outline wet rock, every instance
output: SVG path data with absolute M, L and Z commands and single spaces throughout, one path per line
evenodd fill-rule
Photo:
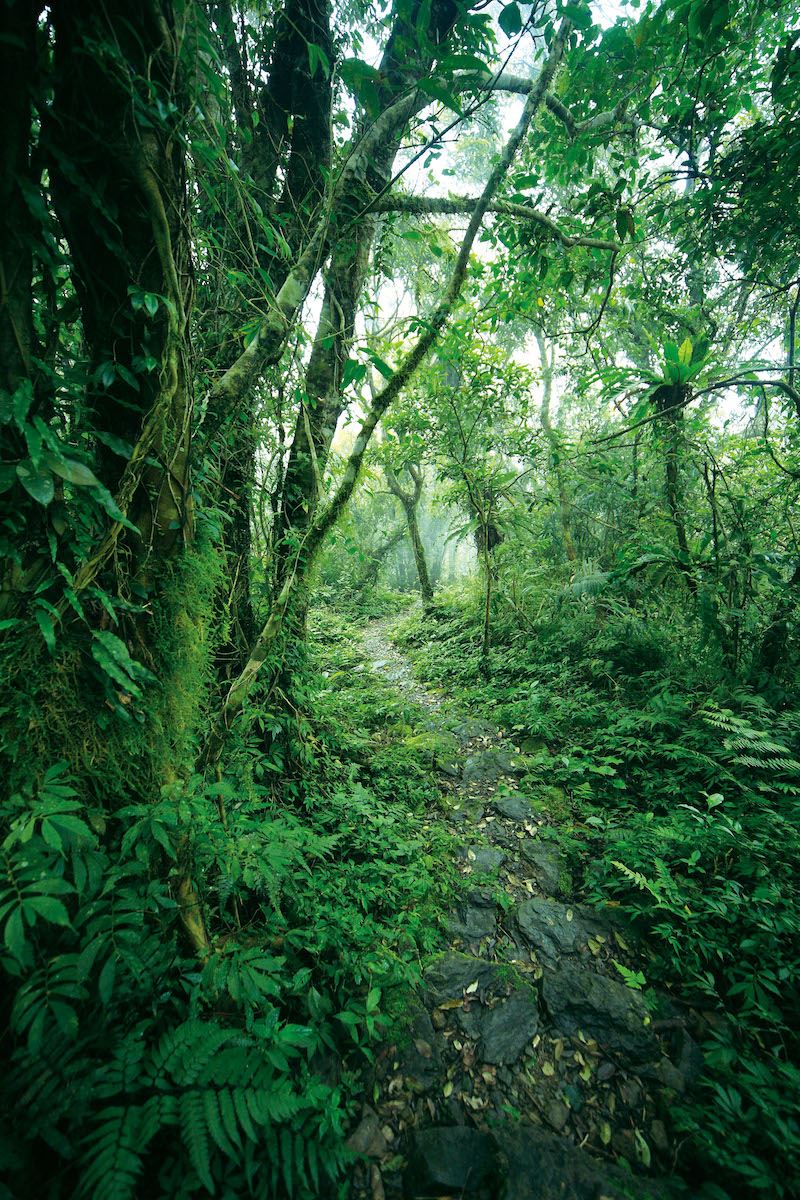
M 387 1143 L 381 1129 L 381 1123 L 376 1113 L 365 1104 L 361 1121 L 346 1143 L 349 1149 L 357 1153 L 373 1158 L 380 1158 L 386 1153 Z
M 668 1153 L 669 1149 L 669 1141 L 665 1125 L 661 1120 L 653 1120 L 650 1126 L 650 1139 L 653 1145 L 659 1153 L 664 1154 Z
M 462 781 L 465 786 L 472 784 L 489 784 L 494 783 L 502 777 L 520 772 L 523 768 L 521 757 L 504 749 L 492 748 L 469 755 L 465 760 L 462 775 Z
M 689 1034 L 684 1030 L 682 1034 L 682 1043 L 678 1063 L 678 1067 L 684 1079 L 685 1087 L 690 1088 L 697 1082 L 704 1072 L 705 1063 L 703 1054 L 699 1046 Z
M 643 1094 L 642 1084 L 635 1079 L 625 1079 L 619 1086 L 620 1097 L 629 1108 L 634 1108 L 641 1102 Z
M 497 797 L 493 800 L 493 808 L 500 815 L 510 820 L 521 822 L 531 819 L 533 811 L 529 801 L 525 797 L 518 795 L 506 795 Z
M 409 1027 L 407 1044 L 403 1046 L 399 1053 L 399 1069 L 412 1090 L 419 1092 L 431 1087 L 439 1076 L 441 1059 L 439 1043 L 431 1018 L 426 1009 L 420 1008 Z
M 404 1176 L 404 1193 L 406 1197 L 418 1197 L 475 1194 L 492 1174 L 494 1169 L 493 1141 L 489 1135 L 467 1127 L 454 1126 L 415 1131 L 411 1136 L 408 1154 L 408 1163 Z
M 502 965 L 455 951 L 448 951 L 432 960 L 423 972 L 423 979 L 435 1003 L 439 1004 L 449 999 L 460 998 L 472 983 L 477 982 L 478 986 L 476 990 L 482 993 L 500 989 L 504 980 L 507 976 L 507 970 Z
M 449 932 L 469 942 L 476 942 L 487 936 L 493 935 L 496 930 L 496 907 L 490 888 L 473 887 L 468 892 L 465 899 L 456 909 L 446 923 Z
M 481 1054 L 484 1061 L 493 1065 L 510 1065 L 517 1061 L 539 1028 L 539 1013 L 535 994 L 531 989 L 524 988 L 518 990 L 486 1012 L 482 1024 Z
M 503 1166 L 504 1185 L 499 1194 L 501 1200 L 627 1200 L 634 1194 L 638 1200 L 665 1200 L 672 1194 L 669 1185 L 632 1176 L 593 1158 L 564 1138 L 534 1126 L 522 1124 L 498 1129 L 495 1134 Z
M 449 933 L 468 942 L 478 942 L 483 938 L 494 934 L 496 930 L 496 919 L 494 907 L 487 907 L 467 903 L 459 906 L 446 920 L 446 927 Z
M 498 870 L 506 862 L 506 856 L 503 851 L 492 846 L 472 845 L 460 850 L 459 856 L 468 862 L 476 872 L 490 873 Z
M 456 1022 L 464 1035 L 472 1041 L 477 1041 L 481 1038 L 483 1025 L 484 1013 L 480 1003 L 468 1006 L 468 1008 L 455 1010 Z
M 456 824 L 461 824 L 476 825 L 483 819 L 484 813 L 484 804 L 479 800 L 470 801 L 466 799 L 457 803 L 450 813 L 450 819 Z
M 564 964 L 556 972 L 546 972 L 542 982 L 542 994 L 549 1013 L 560 1030 L 570 1035 L 579 1030 L 594 1037 L 600 1045 L 611 1051 L 629 1056 L 633 1061 L 645 1061 L 657 1055 L 657 1043 L 653 1034 L 645 1025 L 646 1012 L 642 998 L 638 993 L 620 983 L 592 972 L 586 965 Z
M 564 865 L 563 857 L 556 848 L 533 839 L 527 839 L 520 844 L 519 850 L 522 856 L 531 866 L 537 883 L 547 896 L 557 896 L 561 891 L 560 880 Z
M 686 1080 L 682 1072 L 668 1058 L 662 1058 L 654 1067 L 643 1072 L 644 1077 L 648 1079 L 655 1079 L 663 1087 L 682 1095 L 686 1089 Z
M 497 734 L 497 728 L 485 720 L 469 717 L 458 721 L 450 726 L 452 733 L 463 742 L 466 742 L 479 737 L 491 737 Z
M 579 1114 L 585 1105 L 585 1100 L 583 1091 L 579 1085 L 575 1083 L 566 1083 L 563 1088 L 563 1094 L 572 1111 Z
M 573 908 L 547 899 L 533 898 L 522 903 L 517 912 L 517 924 L 527 942 L 548 965 L 555 965 L 561 955 L 575 952 L 586 941 L 588 930 Z
M 559 1100 L 553 1099 L 546 1104 L 544 1115 L 548 1123 L 556 1132 L 560 1132 L 565 1126 L 569 1118 L 570 1109 Z

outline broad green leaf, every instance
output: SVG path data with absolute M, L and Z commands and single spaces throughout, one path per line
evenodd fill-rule
M 26 912 L 31 910 L 38 916 L 51 923 L 66 927 L 70 927 L 70 920 L 68 912 L 63 902 L 54 896 L 26 896 L 25 903 Z
M 509 37 L 512 37 L 521 31 L 523 22 L 521 12 L 519 6 L 515 1 L 506 5 L 501 11 L 498 17 L 498 23 L 503 32 Z
M 436 66 L 438 70 L 446 72 L 454 72 L 458 71 L 490 74 L 490 68 L 487 63 L 473 55 L 465 54 L 453 54 L 440 59 Z
M 89 486 L 98 485 L 99 481 L 89 467 L 76 460 L 60 458 L 56 455 L 48 455 L 46 461 L 52 472 L 76 486 Z
M 16 467 L 16 474 L 26 491 L 39 503 L 46 506 L 52 501 L 55 493 L 53 477 L 49 470 L 36 468 L 30 459 L 26 459 Z
M 322 76 L 326 79 L 330 78 L 331 67 L 329 58 L 323 48 L 317 44 L 312 42 L 306 42 L 307 48 L 310 75 L 313 79 L 316 75 L 318 66 L 321 70 Z
M 12 406 L 14 419 L 21 428 L 27 418 L 30 407 L 33 401 L 33 386 L 31 381 L 26 379 L 18 385 L 12 397 Z
M 41 608 L 37 607 L 34 611 L 34 616 L 42 634 L 48 649 L 53 654 L 56 645 L 55 632 L 55 622 L 52 614 Z
M 376 354 L 370 354 L 369 356 L 370 360 L 379 372 L 385 379 L 390 380 L 394 374 L 394 370 L 392 367 Z
M 419 81 L 419 90 L 436 101 L 460 115 L 464 112 L 459 99 L 442 83 L 433 78 Z
M 130 459 L 133 451 L 132 445 L 123 439 L 111 434 L 103 432 L 99 432 L 94 435 L 98 441 L 105 445 L 116 454 L 125 459 Z
M 0 494 L 10 489 L 16 481 L 17 477 L 16 468 L 10 464 L 0 464 Z

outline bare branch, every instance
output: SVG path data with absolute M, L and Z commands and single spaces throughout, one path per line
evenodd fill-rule
M 399 196 L 385 196 L 377 199 L 370 207 L 374 212 L 403 212 L 415 215 L 465 215 L 472 212 L 478 202 L 477 198 L 461 197 L 454 198 Z M 534 222 L 544 227 L 565 247 L 582 246 L 616 253 L 621 247 L 616 242 L 584 235 L 574 235 L 564 232 L 547 214 L 527 205 L 503 201 L 495 201 L 487 207 L 486 212 L 514 216 L 526 221 Z

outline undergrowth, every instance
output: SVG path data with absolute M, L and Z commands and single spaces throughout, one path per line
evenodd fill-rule
M 345 1196 L 351 1158 L 345 1136 L 373 1044 L 400 1010 L 421 956 L 438 945 L 438 920 L 451 888 L 444 837 L 425 815 L 431 776 L 404 744 L 415 717 L 360 662 L 354 630 L 337 617 L 318 624 L 309 666 L 305 716 L 257 706 L 250 743 L 236 747 L 216 783 L 195 777 L 164 790 L 157 805 L 125 803 L 111 814 L 78 790 L 67 762 L 55 763 L 37 777 L 18 777 L 2 808 L 3 833 L 0 902 L 6 1069 L 0 1088 L 6 1120 L 0 1137 L 0 1194 L 15 1197 L 172 1198 L 202 1195 L 269 1197 Z M 205 964 L 189 954 L 181 938 L 174 887 L 187 868 L 203 882 L 215 944 Z M 394 739 L 404 752 L 392 759 Z
M 647 981 L 693 1017 L 704 1034 L 705 1071 L 693 1094 L 674 1105 L 676 1131 L 687 1135 L 681 1170 L 703 1183 L 704 1197 L 792 1196 L 792 1168 L 800 1156 L 800 993 L 800 875 L 800 714 L 785 696 L 778 706 L 735 682 L 721 683 L 715 664 L 706 664 L 681 621 L 647 622 L 632 612 L 612 611 L 588 598 L 541 606 L 542 616 L 526 624 L 514 610 L 496 607 L 490 676 L 480 673 L 481 610 L 476 598 L 463 588 L 440 601 L 435 617 L 411 616 L 401 633 L 422 677 L 458 690 L 465 700 L 509 730 L 525 754 L 526 774 L 521 786 L 546 804 L 554 797 L 564 840 L 582 871 L 584 894 L 590 901 L 618 905 L 639 930 L 650 957 Z

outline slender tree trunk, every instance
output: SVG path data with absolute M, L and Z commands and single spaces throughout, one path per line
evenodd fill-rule
M 423 477 L 421 469 L 413 463 L 407 467 L 414 484 L 413 491 L 408 491 L 402 487 L 394 471 L 390 468 L 386 468 L 386 475 L 390 490 L 401 503 L 405 516 L 423 603 L 426 607 L 432 604 L 434 597 L 426 555 L 419 528 L 418 517 L 418 508 L 422 493 Z
M 5 415 L 11 412 L 11 398 L 21 385 L 36 386 L 34 355 L 38 355 L 33 326 L 33 248 L 36 232 L 24 189 L 37 186 L 31 167 L 31 124 L 36 65 L 35 46 L 37 9 L 27 0 L 12 0 L 0 9 L 0 110 L 3 115 L 3 135 L 0 139 L 0 395 Z M 2 559 L 0 599 L 0 613 L 35 582 L 48 559 L 41 552 L 43 526 L 40 512 L 19 531 L 20 562 L 14 554 Z M 27 458 L 25 439 L 6 415 L 0 428 L 4 463 Z M 4 494 L 3 503 L 16 508 L 17 483 Z
M 548 59 L 530 90 L 521 115 L 492 170 L 470 218 L 444 294 L 425 324 L 423 332 L 373 402 L 361 426 L 337 490 L 323 511 L 317 513 L 305 536 L 302 556 L 298 556 L 295 569 L 287 578 L 271 606 L 268 618 L 253 646 L 248 662 L 238 678 L 233 682 L 212 726 L 198 762 L 198 770 L 205 771 L 220 760 L 228 731 L 241 712 L 251 688 L 258 678 L 275 642 L 281 636 L 286 615 L 324 540 L 350 499 L 359 477 L 365 455 L 377 425 L 427 356 L 448 320 L 464 285 L 472 249 L 486 213 L 530 128 L 533 119 L 543 103 L 563 56 L 572 25 L 564 19 L 551 45 Z
M 363 591 L 376 584 L 380 570 L 392 550 L 403 540 L 406 531 L 401 523 L 375 550 L 368 554 L 367 562 L 358 587 Z
M 548 355 L 545 339 L 538 327 L 535 332 L 540 354 L 543 393 L 540 414 L 542 426 L 550 451 L 550 463 L 555 480 L 558 499 L 560 528 L 564 552 L 568 561 L 573 564 L 577 558 L 572 535 L 570 507 L 567 495 L 558 436 L 553 428 L 550 415 L 555 358 L 555 346 Z
M 655 406 L 662 419 L 658 423 L 663 442 L 665 482 L 665 492 L 679 551 L 679 567 L 690 593 L 694 596 L 697 592 L 697 583 L 694 576 L 686 529 L 680 474 L 680 466 L 683 443 L 681 434 L 683 407 L 686 397 L 686 387 L 681 385 L 663 385 L 652 395 Z

